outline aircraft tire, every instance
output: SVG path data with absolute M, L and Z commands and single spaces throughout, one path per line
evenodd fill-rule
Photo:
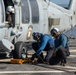
M 15 50 L 13 52 L 13 58 L 16 59 L 26 59 L 26 55 L 27 49 L 26 44 L 20 41 L 16 43 L 15 46 Z

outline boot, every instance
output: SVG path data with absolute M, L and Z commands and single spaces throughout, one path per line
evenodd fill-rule
M 60 65 L 65 66 L 67 61 L 65 59 L 61 59 L 61 61 Z

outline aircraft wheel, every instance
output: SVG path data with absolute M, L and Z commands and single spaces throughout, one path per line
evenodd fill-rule
M 20 41 L 21 42 L 17 42 L 15 45 L 15 50 L 13 52 L 13 58 L 18 59 L 26 59 L 26 56 L 27 48 L 25 44 L 26 43 L 24 43 Z

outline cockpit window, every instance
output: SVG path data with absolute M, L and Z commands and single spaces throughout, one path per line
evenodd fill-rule
M 30 2 L 32 13 L 32 23 L 39 23 L 39 10 L 37 0 L 30 0 Z
M 28 23 L 29 23 L 30 19 L 30 14 L 28 2 L 27 0 L 21 0 L 22 6 L 22 22 L 23 24 Z
M 49 1 L 54 3 L 66 9 L 69 9 L 71 2 L 71 0 L 49 0 Z
M 4 9 L 2 0 L 0 0 L 0 23 L 3 23 L 4 21 Z

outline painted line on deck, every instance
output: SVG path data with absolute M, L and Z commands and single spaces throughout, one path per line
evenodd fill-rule
M 57 71 L 53 70 L 51 71 L 0 71 L 0 74 L 29 74 L 34 73 L 32 74 L 44 73 L 64 73 L 64 71 L 59 71 L 55 70 Z
M 76 55 L 71 55 L 67 58 L 72 58 L 76 57 Z
M 76 50 L 72 50 L 71 48 L 70 52 L 76 52 Z
M 55 70 L 62 71 L 70 73 L 71 72 L 76 72 L 76 67 L 68 66 L 60 66 L 58 65 L 50 66 L 46 64 L 47 65 L 43 64 L 39 64 L 39 66 L 41 66 L 45 68 L 49 68 Z
M 76 70 L 76 67 L 68 66 L 51 66 L 49 67 L 54 67 L 64 69 L 69 70 L 67 69 Z
M 49 66 L 51 70 L 52 69 L 51 71 L 47 71 L 45 70 L 45 71 L 0 71 L 0 74 L 39 74 L 39 73 L 66 73 L 67 72 L 70 73 L 70 72 L 76 72 L 76 67 L 66 66 L 65 67 L 62 67 L 62 66 Z M 56 67 L 58 69 L 58 68 L 62 68 L 60 70 L 55 70 Z M 63 70 L 64 68 L 65 70 Z M 47 65 L 44 65 L 47 66 Z M 52 68 L 51 68 L 52 67 Z M 54 69 L 53 68 L 54 68 Z

